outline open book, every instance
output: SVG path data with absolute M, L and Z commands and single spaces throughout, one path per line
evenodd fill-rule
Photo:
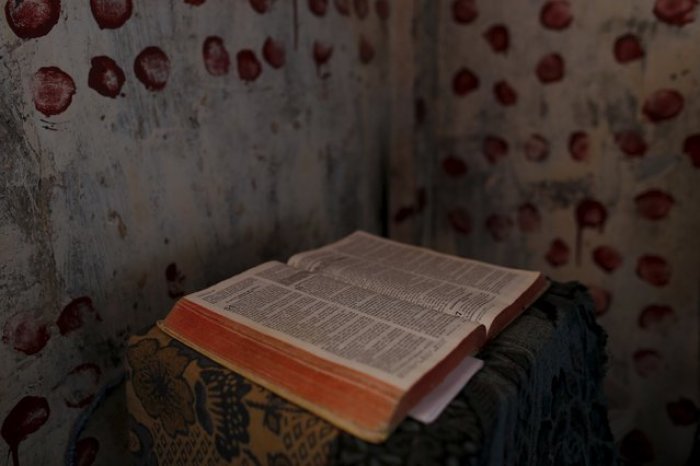
M 383 441 L 414 406 L 468 355 L 473 354 L 533 302 L 547 287 L 547 279 L 540 273 L 495 266 L 403 244 L 358 231 L 335 243 L 293 256 L 286 264 L 270 261 L 178 301 L 160 326 L 167 333 L 227 367 L 363 439 L 374 442 Z

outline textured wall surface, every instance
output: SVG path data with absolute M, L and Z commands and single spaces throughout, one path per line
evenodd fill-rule
M 58 464 L 72 459 L 81 464 L 125 464 L 126 434 L 120 390 L 104 391 L 120 380 L 124 343 L 130 332 L 151 324 L 168 311 L 176 298 L 260 262 L 324 243 L 358 228 L 381 230 L 384 169 L 389 149 L 388 47 L 393 15 L 387 2 L 350 1 L 102 0 L 6 0 L 0 18 L 0 384 L 1 464 Z
M 424 8 L 416 42 L 417 58 L 415 151 L 393 158 L 392 236 L 425 243 L 438 248 L 504 264 L 539 269 L 559 280 L 577 279 L 589 285 L 597 302 L 600 323 L 609 331 L 610 364 L 608 386 L 613 426 L 617 433 L 623 457 L 636 463 L 685 464 L 697 428 L 700 387 L 698 377 L 700 285 L 700 132 L 700 21 L 695 0 L 497 1 L 442 1 L 439 8 Z M 428 197 L 425 209 L 415 196 L 422 188 Z

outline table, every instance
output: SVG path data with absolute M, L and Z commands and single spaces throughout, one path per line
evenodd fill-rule
M 576 464 L 605 465 L 618 462 L 608 422 L 606 405 L 601 386 L 606 359 L 604 330 L 594 321 L 593 304 L 584 287 L 576 283 L 553 283 L 550 290 L 479 353 L 485 367 L 475 376 L 434 423 L 426 426 L 409 418 L 404 421 L 384 444 L 375 445 L 359 440 L 181 344 L 154 327 L 142 335 L 131 337 L 127 353 L 128 374 L 127 399 L 130 420 L 129 445 L 136 464 L 151 465 L 290 465 L 297 464 L 450 465 L 553 465 Z

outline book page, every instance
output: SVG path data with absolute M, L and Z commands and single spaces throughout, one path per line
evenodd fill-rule
M 288 261 L 289 265 L 300 269 L 324 274 L 369 290 L 484 324 L 489 330 L 495 318 L 525 292 L 539 277 L 540 273 L 496 266 L 473 260 L 442 254 L 426 249 L 396 242 L 358 231 L 335 243 L 318 249 L 295 255 Z
M 300 270 L 278 262 L 269 262 L 185 298 L 223 316 L 331 361 L 373 376 L 398 388 L 406 390 L 424 374 L 445 357 L 462 341 L 481 326 L 431 309 L 409 303 L 321 275 Z

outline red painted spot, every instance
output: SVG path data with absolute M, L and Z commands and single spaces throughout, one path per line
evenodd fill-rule
M 469 214 L 464 208 L 459 207 L 450 210 L 447 215 L 448 220 L 453 229 L 459 233 L 466 235 L 470 234 L 472 230 L 472 223 L 471 218 Z
M 308 0 L 308 6 L 310 11 L 315 15 L 320 17 L 325 16 L 328 6 L 328 0 Z
M 479 80 L 477 76 L 473 74 L 468 68 L 462 68 L 454 75 L 452 84 L 454 93 L 459 96 L 464 96 L 475 90 L 479 87 Z
M 651 122 L 656 123 L 676 117 L 682 110 L 684 106 L 684 98 L 678 91 L 671 89 L 662 89 L 656 91 L 647 98 L 643 106 L 643 112 Z
M 335 4 L 337 12 L 340 14 L 344 16 L 349 16 L 351 13 L 350 4 L 350 0 L 335 0 Z
M 68 108 L 72 101 L 72 97 L 76 91 L 75 83 L 69 75 L 57 67 L 42 67 L 34 75 L 32 85 L 32 90 L 34 103 L 36 110 L 48 117 L 49 116 L 60 114 Z
M 7 0 L 5 6 L 5 13 L 8 24 L 14 33 L 19 37 L 23 39 L 37 38 L 47 35 L 59 20 L 61 7 L 60 0 L 27 0 L 23 1 L 11 0 Z
M 82 327 L 88 315 L 92 315 L 96 321 L 102 321 L 101 317 L 96 311 L 90 298 L 86 296 L 82 296 L 74 299 L 64 307 L 56 323 L 62 336 L 66 335 Z
M 625 130 L 627 131 L 622 131 L 615 134 L 615 140 L 619 149 L 630 158 L 635 158 L 644 156 L 646 154 L 648 147 L 642 135 L 636 131 L 632 130 Z
M 565 0 L 549 0 L 542 8 L 540 12 L 540 22 L 545 28 L 553 30 L 562 30 L 569 27 L 573 19 L 569 2 Z
M 596 316 L 600 316 L 607 313 L 609 309 L 611 300 L 611 293 L 607 290 L 597 286 L 592 285 L 588 285 L 587 287 L 594 304 L 594 312 Z
M 568 143 L 568 148 L 571 158 L 576 161 L 587 161 L 590 157 L 590 142 L 588 134 L 578 130 L 570 135 Z
M 237 59 L 237 69 L 240 79 L 246 82 L 253 82 L 259 77 L 262 71 L 262 65 L 253 51 L 249 49 L 245 49 L 238 52 L 236 57 Z
M 500 137 L 489 135 L 484 138 L 482 147 L 482 151 L 487 160 L 492 164 L 495 164 L 507 156 L 509 149 L 508 143 Z
M 454 19 L 457 23 L 464 24 L 469 24 L 475 20 L 478 15 L 478 11 L 474 0 L 454 0 L 452 6 L 452 14 Z
M 563 79 L 565 72 L 565 66 L 563 58 L 558 53 L 551 53 L 541 58 L 536 67 L 536 74 L 538 78 L 543 84 L 547 84 L 557 82 Z
M 604 245 L 598 247 L 593 250 L 592 255 L 594 262 L 602 269 L 607 272 L 612 272 L 619 268 L 622 263 L 623 259 L 620 253 L 613 247 Z
M 416 125 L 422 125 L 426 119 L 427 111 L 427 107 L 424 98 L 416 98 L 414 105 L 414 116 Z
M 466 163 L 462 159 L 458 158 L 453 155 L 449 155 L 444 159 L 442 163 L 442 167 L 444 171 L 448 176 L 455 177 L 460 177 L 466 174 L 468 170 Z
M 136 76 L 149 91 L 159 91 L 165 88 L 170 74 L 170 60 L 164 51 L 158 47 L 153 46 L 149 46 L 139 53 L 134 62 L 134 72 Z
M 620 444 L 620 453 L 623 458 L 631 464 L 640 464 L 650 462 L 654 460 L 654 452 L 652 444 L 647 435 L 639 429 L 634 429 L 626 434 L 623 438 Z
M 181 271 L 175 263 L 171 263 L 166 267 L 165 274 L 168 291 L 168 295 L 173 299 L 178 298 L 184 295 L 184 285 L 186 277 Z
M 328 62 L 332 55 L 333 51 L 333 46 L 318 41 L 314 41 L 313 48 L 313 58 L 316 65 L 317 75 L 322 78 L 326 78 L 330 74 L 321 72 L 322 67 Z
M 199 6 L 205 3 L 207 1 L 205 0 L 184 0 L 185 3 L 188 4 L 195 6 Z
M 377 0 L 375 3 L 375 10 L 380 20 L 385 21 L 389 19 L 390 13 L 390 5 L 388 0 Z
M 96 364 L 90 363 L 85 363 L 79 365 L 70 371 L 64 378 L 57 388 L 64 400 L 66 406 L 73 408 L 83 408 L 91 403 L 100 386 L 101 370 Z
M 499 81 L 494 84 L 493 90 L 495 97 L 500 104 L 504 106 L 511 106 L 516 104 L 518 99 L 517 92 L 505 81 Z
M 671 307 L 666 305 L 651 304 L 645 307 L 641 312 L 638 318 L 638 325 L 642 328 L 647 330 L 654 329 L 658 329 L 662 330 L 661 333 L 666 333 L 669 326 L 677 321 L 675 313 Z
M 667 217 L 671 208 L 675 202 L 674 198 L 667 192 L 656 189 L 652 189 L 640 194 L 635 197 L 635 201 L 637 208 L 637 212 L 643 217 L 650 220 L 659 220 Z
M 658 287 L 664 287 L 669 283 L 671 275 L 671 267 L 664 258 L 656 255 L 644 255 L 639 258 L 637 263 L 636 272 L 639 278 L 653 286 Z
M 369 12 L 369 5 L 368 0 L 354 0 L 353 2 L 356 16 L 362 20 L 368 16 Z
M 269 0 L 249 0 L 250 5 L 253 10 L 260 14 L 263 14 L 267 12 L 269 8 Z
M 656 0 L 653 11 L 655 16 L 661 21 L 673 26 L 681 27 L 695 20 L 695 9 L 697 5 L 697 0 Z
M 19 313 L 14 315 L 7 320 L 3 326 L 2 341 L 9 346 L 28 355 L 36 354 L 43 349 L 50 338 L 50 333 L 47 326 L 28 315 L 23 313 Z
M 375 52 L 374 48 L 370 42 L 362 34 L 359 39 L 358 48 L 358 52 L 359 58 L 361 63 L 366 64 L 370 63 L 375 56 Z
M 676 401 L 667 403 L 666 408 L 669 417 L 674 425 L 681 426 L 689 426 L 697 423 L 700 419 L 700 411 L 693 401 L 687 398 L 681 397 Z
M 91 67 L 88 77 L 88 86 L 100 94 L 107 97 L 114 98 L 119 95 L 125 80 L 125 73 L 117 64 L 114 60 L 106 56 L 98 56 L 91 59 Z
M 98 25 L 102 29 L 115 29 L 120 27 L 131 17 L 133 10 L 132 0 L 90 0 L 90 6 L 94 17 Z
M 35 432 L 45 424 L 50 415 L 50 411 L 48 403 L 45 398 L 36 396 L 25 396 L 12 408 L 6 417 L 0 429 L 0 434 L 10 448 L 13 464 L 15 466 L 19 466 L 18 445 L 31 434 Z
M 585 228 L 596 228 L 602 233 L 607 217 L 607 211 L 603 205 L 597 200 L 587 198 L 578 203 L 575 214 L 577 228 L 576 247 L 576 262 L 580 265 L 582 240 L 582 233 Z
M 539 134 L 532 134 L 524 144 L 524 151 L 526 159 L 533 162 L 542 162 L 548 158 L 550 149 L 548 140 Z
M 530 233 L 538 231 L 541 225 L 541 219 L 539 211 L 537 207 L 530 203 L 526 203 L 518 206 L 517 219 L 518 226 L 521 232 Z
M 617 62 L 623 64 L 642 58 L 645 54 L 638 37 L 633 34 L 626 34 L 617 38 L 614 44 L 614 55 Z
M 684 141 L 683 150 L 686 155 L 690 158 L 691 162 L 695 168 L 700 168 L 700 134 L 694 134 L 687 137 Z
M 486 218 L 485 225 L 491 236 L 496 241 L 502 241 L 508 236 L 512 228 L 513 224 L 512 220 L 508 216 L 497 214 L 493 214 Z
M 559 267 L 564 265 L 568 263 L 570 256 L 570 249 L 568 245 L 561 239 L 557 238 L 550 243 L 550 247 L 545 256 L 545 258 L 549 264 L 553 267 Z
M 427 193 L 425 187 L 421 187 L 416 190 L 415 196 L 416 200 L 416 213 L 423 211 L 427 203 Z
M 76 445 L 75 457 L 76 461 L 76 466 L 91 466 L 95 461 L 99 448 L 99 443 L 97 439 L 93 437 L 87 437 L 79 440 Z
M 269 37 L 268 37 L 264 43 L 262 52 L 264 60 L 273 68 L 278 69 L 285 65 L 286 59 L 286 55 L 284 47 L 281 43 Z
M 215 36 L 209 36 L 204 41 L 202 50 L 205 67 L 211 76 L 220 76 L 225 75 L 228 73 L 230 65 L 230 57 L 221 37 Z
M 648 377 L 659 371 L 662 367 L 663 363 L 663 359 L 657 350 L 652 349 L 640 349 L 635 351 L 633 356 L 636 372 L 642 377 Z
M 505 53 L 509 49 L 510 41 L 509 30 L 504 24 L 497 24 L 490 27 L 483 35 L 484 39 L 488 42 L 490 46 L 495 53 Z
M 415 206 L 402 206 L 396 212 L 393 219 L 395 223 L 401 223 L 416 214 L 416 210 Z

